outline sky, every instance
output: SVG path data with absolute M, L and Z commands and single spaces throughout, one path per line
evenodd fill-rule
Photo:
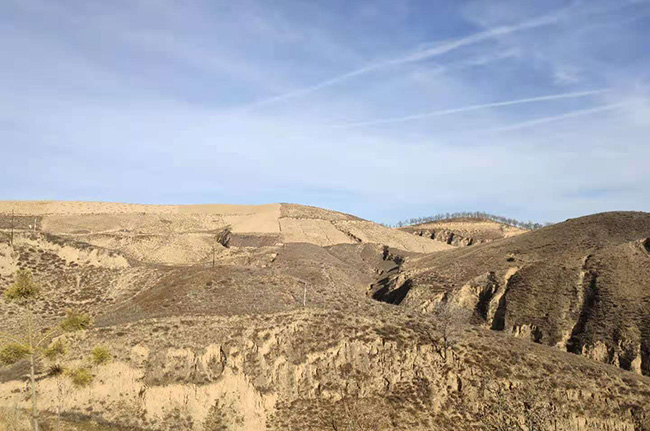
M 81 200 L 171 204 L 206 203 L 254 204 L 292 202 L 334 209 L 384 223 L 445 212 L 484 211 L 523 220 L 553 222 L 597 212 L 616 210 L 650 211 L 650 0 L 527 1 L 523 0 L 418 1 L 400 0 L 226 0 L 1 0 L 0 11 L 0 200 Z

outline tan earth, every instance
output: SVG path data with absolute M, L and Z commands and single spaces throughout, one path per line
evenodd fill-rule
M 287 243 L 308 243 L 324 246 L 340 244 L 373 243 L 421 253 L 440 251 L 451 247 L 426 240 L 342 213 L 292 204 L 243 205 L 146 205 L 91 202 L 6 202 L 0 202 L 0 213 L 5 215 L 0 227 L 8 228 L 11 210 L 25 227 L 37 226 L 39 231 L 56 235 L 104 248 L 122 252 L 126 256 L 138 260 L 169 264 L 193 264 L 211 259 L 213 247 L 273 245 Z
M 459 247 L 403 230 L 387 228 L 346 214 L 293 204 L 160 206 L 73 202 L 0 202 L 0 292 L 11 286 L 16 269 L 30 269 L 42 292 L 34 308 L 39 328 L 53 327 L 69 308 L 93 315 L 94 327 L 66 336 L 72 348 L 65 365 L 72 367 L 85 365 L 92 347 L 107 346 L 113 358 L 108 364 L 90 368 L 95 380 L 87 388 L 75 389 L 65 380 L 62 413 L 66 430 L 235 430 L 239 431 L 286 430 L 650 430 L 650 213 L 607 213 L 576 219 L 527 233 L 477 220 L 436 223 L 457 234 L 488 242 Z M 26 361 L 0 369 L 0 429 L 25 429 L 31 400 L 26 382 Z M 48 362 L 37 363 L 38 401 L 42 426 L 54 429 L 57 403 L 57 379 L 47 374 Z M 25 310 L 1 297 L 0 306 L 1 331 L 20 332 Z

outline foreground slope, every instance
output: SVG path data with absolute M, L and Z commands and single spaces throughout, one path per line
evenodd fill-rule
M 74 343 L 109 345 L 115 359 L 97 372 L 97 383 L 84 391 L 70 391 L 63 404 L 67 417 L 86 418 L 131 429 L 176 430 L 232 429 L 237 430 L 321 430 L 344 429 L 413 430 L 457 430 L 496 429 L 506 423 L 534 421 L 537 429 L 579 430 L 598 429 L 640 431 L 647 414 L 650 380 L 585 358 L 477 328 L 464 328 L 455 346 L 443 350 L 440 335 L 426 320 L 410 319 L 388 313 L 345 309 L 340 311 L 309 309 L 297 312 L 223 317 L 168 317 L 100 327 L 85 333 Z M 0 384 L 0 404 L 26 406 L 23 381 L 9 379 Z M 48 377 L 40 380 L 42 406 L 54 412 L 56 406 L 56 382 Z
M 197 264 L 161 263 L 146 259 L 136 259 L 129 248 L 92 245 L 94 225 L 109 224 L 108 234 L 117 236 L 141 215 L 129 213 L 125 219 L 105 215 L 93 219 L 88 233 L 65 233 L 62 227 L 32 231 L 25 217 L 12 245 L 0 238 L 0 292 L 9 286 L 16 268 L 30 268 L 44 290 L 35 312 L 42 323 L 52 322 L 69 308 L 87 311 L 95 318 L 96 326 L 69 339 L 79 350 L 72 362 L 81 364 L 91 345 L 108 346 L 114 361 L 96 372 L 96 383 L 80 392 L 68 388 L 63 407 L 64 417 L 75 421 L 99 421 L 112 429 L 147 430 L 400 430 L 495 430 L 534 423 L 539 430 L 649 430 L 650 378 L 556 349 L 512 337 L 500 331 L 438 319 L 427 309 L 445 287 L 419 283 L 443 268 L 448 276 L 480 278 L 497 254 L 470 262 L 478 268 L 464 268 L 462 260 L 531 234 L 471 247 L 425 254 L 363 240 L 324 246 L 310 242 L 256 243 L 256 247 L 235 245 L 237 220 L 230 219 L 230 240 Z M 30 400 L 24 383 L 25 363 L 0 370 L 0 407 L 29 407 Z M 643 231 L 635 221 L 615 233 L 579 235 L 596 250 L 605 250 Z M 355 223 L 348 216 L 309 207 L 281 206 L 277 220 L 324 220 L 324 216 Z M 377 287 L 409 275 L 413 281 L 398 307 L 373 299 Z M 50 414 L 56 411 L 57 384 L 41 367 L 39 404 Z M 0 298 L 0 318 L 8 331 L 21 324 L 20 309 Z M 565 249 L 553 238 L 530 240 L 535 253 Z M 516 259 L 532 263 L 534 254 L 518 242 Z M 189 230 L 173 234 L 178 241 L 196 234 Z M 505 254 L 506 266 L 493 272 L 508 271 L 511 255 Z M 43 215 L 41 229 L 56 220 Z M 74 215 L 76 226 L 91 219 Z M 264 230 L 253 225 L 246 232 Z
M 650 238 L 650 214 L 637 212 L 613 212 L 578 218 L 506 239 L 409 261 L 402 268 L 399 280 L 393 280 L 395 284 L 408 283 L 410 291 L 403 303 L 406 307 L 427 311 L 433 310 L 438 303 L 448 301 L 467 307 L 488 327 L 530 337 L 534 341 L 555 346 L 650 376 Z

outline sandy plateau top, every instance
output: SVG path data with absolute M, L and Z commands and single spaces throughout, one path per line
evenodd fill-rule
M 0 213 L 5 219 L 13 211 L 16 216 L 24 218 L 23 225 L 32 225 L 31 217 L 37 218 L 38 227 L 41 231 L 57 235 L 73 236 L 78 240 L 106 248 L 125 252 L 129 256 L 137 259 L 150 258 L 162 248 L 168 249 L 160 259 L 153 259 L 159 262 L 187 263 L 205 258 L 210 252 L 215 237 L 227 230 L 233 237 L 230 246 L 255 246 L 302 242 L 323 246 L 342 244 L 369 243 L 385 245 L 408 251 L 425 253 L 449 249 L 447 245 L 379 225 L 348 214 L 308 206 L 280 203 L 261 205 L 238 205 L 216 204 L 188 205 L 153 205 L 98 202 L 50 201 L 2 201 L 0 205 Z M 6 229 L 10 220 L 4 220 L 1 227 Z
M 251 227 L 258 232 L 278 232 L 277 222 L 268 223 L 271 219 L 278 220 L 281 204 L 251 205 L 209 204 L 183 205 L 128 204 L 128 203 L 70 201 L 0 201 L 0 213 L 9 213 L 13 210 L 16 215 L 30 216 L 69 215 L 96 215 L 100 214 L 113 215 L 121 214 L 126 215 L 138 214 L 143 215 L 178 214 L 235 216 L 255 219 Z
M 238 215 L 265 212 L 271 210 L 279 210 L 280 204 L 252 205 L 208 204 L 184 205 L 131 204 L 127 203 L 105 202 L 65 201 L 0 201 L 0 213 L 10 213 L 13 209 L 17 215 L 52 215 L 107 214 L 131 214 L 135 213 L 156 214 L 227 214 Z

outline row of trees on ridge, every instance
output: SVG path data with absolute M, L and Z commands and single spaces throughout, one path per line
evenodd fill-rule
M 394 227 L 402 227 L 438 221 L 461 218 L 471 218 L 485 220 L 489 220 L 505 224 L 512 226 L 530 230 L 538 229 L 553 223 L 545 223 L 543 224 L 530 221 L 523 221 L 512 218 L 505 217 L 492 214 L 486 212 L 478 211 L 471 212 L 467 211 L 467 212 L 440 213 L 435 215 L 408 219 L 400 221 Z

